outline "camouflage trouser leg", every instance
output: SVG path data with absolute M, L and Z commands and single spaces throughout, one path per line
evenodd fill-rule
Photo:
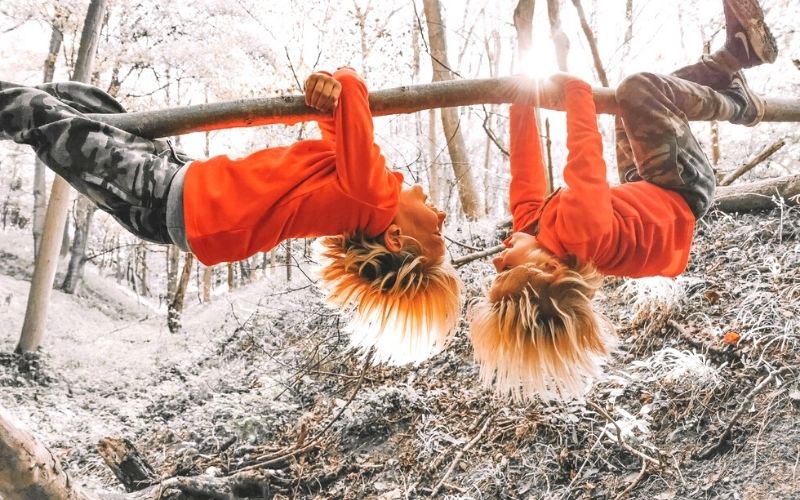
M 29 87 L 0 82 L 0 140 L 9 139 L 18 143 L 30 145 L 41 160 L 76 189 L 96 203 L 99 208 L 110 214 L 133 234 L 143 239 L 159 243 L 171 243 L 166 226 L 166 207 L 169 185 L 175 173 L 186 159 L 172 149 L 168 142 L 145 139 L 85 117 L 82 113 L 113 113 L 124 112 L 124 108 L 109 95 L 93 87 L 72 82 Z
M 616 96 L 619 107 L 616 124 L 618 168 L 621 182 L 645 180 L 680 193 L 698 218 L 705 214 L 711 206 L 716 184 L 713 170 L 689 126 L 688 120 L 729 120 L 741 112 L 740 107 L 734 100 L 705 86 L 673 76 L 639 73 L 626 78 L 617 88 Z

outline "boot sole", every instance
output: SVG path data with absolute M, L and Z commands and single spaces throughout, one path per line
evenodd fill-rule
M 776 41 L 765 22 L 763 11 L 757 0 L 724 0 L 730 9 L 736 19 L 742 26 L 746 34 L 754 53 L 759 60 L 766 63 L 772 63 L 776 60 L 778 51 Z

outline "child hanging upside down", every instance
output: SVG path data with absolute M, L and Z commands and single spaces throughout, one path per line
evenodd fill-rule
M 445 247 L 441 231 L 445 214 L 429 204 L 420 186 L 402 190 L 403 175 L 387 169 L 386 162 L 374 140 L 366 84 L 352 69 L 344 68 L 331 75 L 321 72 L 312 74 L 305 83 L 306 104 L 333 115 L 318 121 L 323 139 L 300 141 L 288 146 L 264 149 L 239 160 L 223 156 L 191 162 L 164 140 L 148 140 L 85 117 L 83 113 L 119 113 L 125 110 L 112 97 L 96 88 L 76 83 L 42 85 L 34 88 L 0 82 L 0 138 L 30 145 L 42 161 L 139 238 L 158 243 L 175 244 L 207 265 L 240 260 L 271 249 L 285 239 L 327 236 L 321 240 L 321 278 L 330 302 L 344 309 L 354 309 L 351 323 L 353 344 L 366 348 L 378 346 L 377 358 L 401 363 L 421 360 L 444 345 L 454 330 L 460 311 L 460 283 L 451 267 L 444 262 Z
M 505 242 L 507 249 L 493 259 L 498 275 L 487 295 L 470 310 L 471 338 L 484 383 L 493 383 L 498 391 L 523 398 L 537 394 L 547 398 L 580 395 L 612 349 L 615 341 L 612 325 L 592 308 L 591 300 L 605 275 L 630 277 L 677 276 L 686 268 L 696 221 L 710 209 L 715 191 L 715 173 L 689 127 L 688 120 L 721 120 L 753 127 L 763 118 L 764 103 L 749 90 L 740 69 L 775 61 L 777 50 L 756 0 L 725 0 L 724 9 L 728 31 L 724 48 L 668 76 L 642 72 L 626 78 L 617 88 L 617 152 L 621 185 L 609 187 L 590 85 L 569 75 L 558 75 L 552 80 L 562 91 L 566 109 L 568 158 L 564 173 L 566 187 L 545 198 L 545 178 L 536 122 L 532 105 L 517 103 L 510 106 L 511 166 L 510 204 L 513 217 L 513 233 Z

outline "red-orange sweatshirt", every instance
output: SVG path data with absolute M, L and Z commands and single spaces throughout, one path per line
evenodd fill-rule
M 396 214 L 398 198 L 403 178 L 401 173 L 389 171 L 378 146 L 374 144 L 372 116 L 369 109 L 367 88 L 363 80 L 351 69 L 341 69 L 333 75 L 343 86 L 333 119 L 319 121 L 323 139 L 299 141 L 289 146 L 264 149 L 242 159 L 220 156 L 190 163 L 184 181 L 183 204 L 187 239 L 193 253 L 206 265 L 243 259 L 257 252 L 269 250 L 287 238 L 314 237 L 362 230 L 372 237 L 387 229 Z
M 539 219 L 538 242 L 560 258 L 573 253 L 579 260 L 592 262 L 600 272 L 609 275 L 634 277 L 655 276 L 676 276 L 683 272 L 687 263 L 696 219 L 687 204 L 678 193 L 664 189 L 645 181 L 633 182 L 611 187 L 606 180 L 606 166 L 602 156 L 602 140 L 597 128 L 596 113 L 590 85 L 578 80 L 565 84 L 568 159 L 564 172 L 566 187 L 560 190 L 544 205 L 546 185 L 537 127 L 532 107 L 516 104 L 511 106 L 510 118 L 511 138 L 511 173 L 510 200 L 514 231 L 529 231 L 533 223 Z

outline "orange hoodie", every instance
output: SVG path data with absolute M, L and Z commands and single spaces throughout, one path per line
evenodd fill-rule
M 403 177 L 401 173 L 389 171 L 378 146 L 374 144 L 373 127 L 365 82 L 352 70 L 343 68 L 333 75 L 343 86 L 333 118 L 318 120 L 323 139 L 299 141 L 289 146 L 264 149 L 239 160 L 221 156 L 189 164 L 184 183 L 184 213 L 187 239 L 194 254 L 206 265 L 243 259 L 260 251 L 267 251 L 286 239 L 340 234 L 362 229 L 370 236 L 378 235 L 388 227 L 395 215 Z
M 568 161 L 563 173 L 566 185 L 545 204 L 546 183 L 537 127 L 532 107 L 516 104 L 511 106 L 510 117 L 511 141 L 511 171 L 510 200 L 514 231 L 530 231 L 533 224 L 539 220 L 537 239 L 541 245 L 557 256 L 575 255 L 579 260 L 591 262 L 604 274 L 629 277 L 660 276 L 676 276 L 683 272 L 687 264 L 696 220 L 684 199 L 677 193 L 645 181 L 632 182 L 611 187 L 606 180 L 606 166 L 602 156 L 602 140 L 597 128 L 595 107 L 590 85 L 578 80 L 565 84 Z

